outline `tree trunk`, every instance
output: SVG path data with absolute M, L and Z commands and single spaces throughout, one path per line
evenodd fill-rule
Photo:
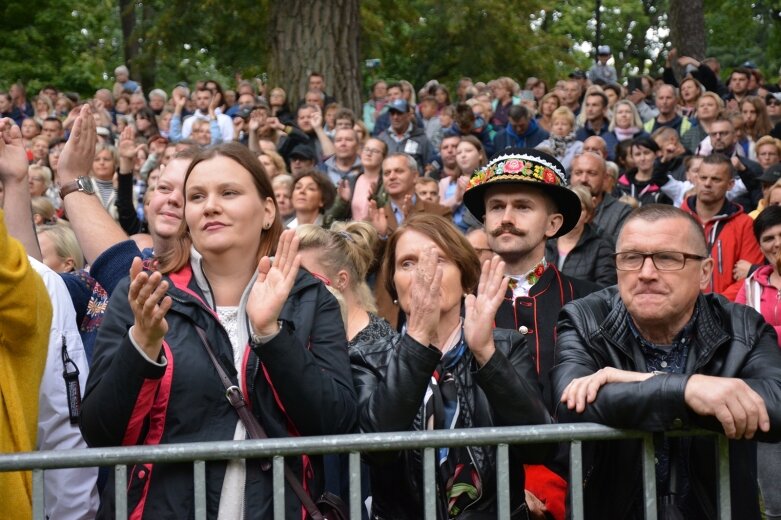
M 677 49 L 679 56 L 688 56 L 698 60 L 704 59 L 706 50 L 705 19 L 704 19 L 703 0 L 670 0 L 669 19 L 670 34 L 672 46 Z
M 141 47 L 136 68 L 143 88 L 146 93 L 153 89 L 155 85 L 157 61 L 157 42 L 149 38 L 150 31 L 149 28 L 154 25 L 156 14 L 154 7 L 148 2 L 144 2 L 142 9 L 142 22 L 139 27 L 140 35 L 134 38 L 137 41 L 142 40 Z
M 325 80 L 327 94 L 334 96 L 342 105 L 352 109 L 359 116 L 361 105 L 361 75 L 359 59 L 359 0 L 272 0 L 269 28 L 271 54 L 269 68 L 269 86 L 280 86 L 287 92 L 288 104 L 294 109 L 298 102 L 305 95 L 308 77 L 311 72 L 320 72 Z
M 130 71 L 130 77 L 135 80 L 140 80 L 140 76 L 134 65 L 134 61 L 138 55 L 139 51 L 138 39 L 134 34 L 136 24 L 135 7 L 135 0 L 118 0 L 120 21 L 123 39 L 123 46 L 124 62 Z

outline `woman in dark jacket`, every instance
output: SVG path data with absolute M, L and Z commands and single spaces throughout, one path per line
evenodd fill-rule
M 581 186 L 570 187 L 579 197 L 582 209 L 580 219 L 574 228 L 568 233 L 558 238 L 548 240 L 546 244 L 545 257 L 548 262 L 552 263 L 563 273 L 571 277 L 596 283 L 603 287 L 614 285 L 618 279 L 612 254 L 613 248 L 608 240 L 603 237 L 591 224 L 595 209 L 592 196 L 588 188 Z
M 435 215 L 421 214 L 409 218 L 389 239 L 384 268 L 388 275 L 387 288 L 407 315 L 406 333 L 354 345 L 350 351 L 354 382 L 359 398 L 359 426 L 363 432 L 449 429 L 504 425 L 544 424 L 551 421 L 541 398 L 531 357 L 522 336 L 513 331 L 493 330 L 494 315 L 504 296 L 509 279 L 503 277 L 504 263 L 497 257 L 485 263 L 481 274 L 475 250 L 448 220 Z M 494 447 L 469 447 L 436 450 L 437 518 L 496 518 L 496 451 Z M 418 451 L 368 454 L 372 486 L 372 518 L 398 520 L 423 518 L 422 453 Z M 510 477 L 511 511 L 524 518 L 527 511 L 524 494 L 524 463 L 547 453 L 537 447 L 511 447 Z M 478 296 L 472 295 L 479 280 Z
M 651 137 L 638 137 L 631 141 L 630 155 L 634 166 L 619 177 L 614 190 L 614 196 L 620 197 L 627 194 L 637 200 L 640 205 L 655 203 L 672 204 L 672 200 L 662 193 L 659 185 L 654 182 L 653 175 L 654 163 L 661 150 L 658 145 Z
M 337 302 L 320 282 L 299 269 L 298 242 L 292 231 L 283 233 L 269 181 L 259 162 L 245 147 L 231 142 L 204 151 L 192 161 L 185 177 L 184 232 L 178 244 L 158 260 L 159 272 L 142 271 L 141 260 L 134 261 L 130 278 L 116 288 L 98 337 L 83 404 L 81 428 L 87 442 L 94 447 L 246 439 L 246 426 L 225 398 L 225 389 L 200 337 L 202 331 L 219 362 L 249 403 L 251 410 L 269 437 L 347 433 L 355 420 L 355 396 L 350 380 L 344 331 Z M 271 518 L 273 508 L 271 471 L 262 471 L 258 461 L 233 460 L 206 464 L 206 499 L 209 518 Z M 134 518 L 189 518 L 193 513 L 193 478 L 191 465 L 145 464 L 128 468 L 128 512 Z M 285 459 L 298 478 L 306 474 L 306 486 L 314 495 L 323 487 L 320 457 Z M 285 507 L 287 519 L 301 518 L 301 505 L 292 489 L 287 486 Z M 113 517 L 112 486 L 108 486 L 99 518 Z M 268 258 L 280 238 L 273 264 Z

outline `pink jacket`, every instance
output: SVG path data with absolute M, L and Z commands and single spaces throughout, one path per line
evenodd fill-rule
M 760 312 L 767 322 L 769 324 L 774 327 L 777 334 L 781 338 L 781 291 L 770 284 L 769 278 L 773 271 L 773 265 L 765 265 L 756 270 L 752 275 L 747 278 L 738 293 L 735 301 L 749 306 Z M 779 345 L 781 345 L 781 339 L 779 339 Z

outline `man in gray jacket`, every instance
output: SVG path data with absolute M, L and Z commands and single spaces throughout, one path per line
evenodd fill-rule
M 423 129 L 416 127 L 413 115 L 410 111 L 407 101 L 403 99 L 398 99 L 388 103 L 388 111 L 391 123 L 390 127 L 381 133 L 379 137 L 388 147 L 388 155 L 401 152 L 414 157 L 418 165 L 419 173 L 423 173 L 426 166 L 430 165 L 434 155 L 434 150 Z
M 572 162 L 570 177 L 570 182 L 572 186 L 582 185 L 588 187 L 594 199 L 595 211 L 592 223 L 605 238 L 614 244 L 623 223 L 632 210 L 630 206 L 619 201 L 610 194 L 603 191 L 603 185 L 608 174 L 605 160 L 600 156 L 590 152 L 585 152 L 575 157 Z

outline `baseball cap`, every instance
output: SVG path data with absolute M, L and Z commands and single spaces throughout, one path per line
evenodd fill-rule
M 409 109 L 407 101 L 403 99 L 396 99 L 387 105 L 389 111 L 395 111 L 403 113 L 407 113 Z

